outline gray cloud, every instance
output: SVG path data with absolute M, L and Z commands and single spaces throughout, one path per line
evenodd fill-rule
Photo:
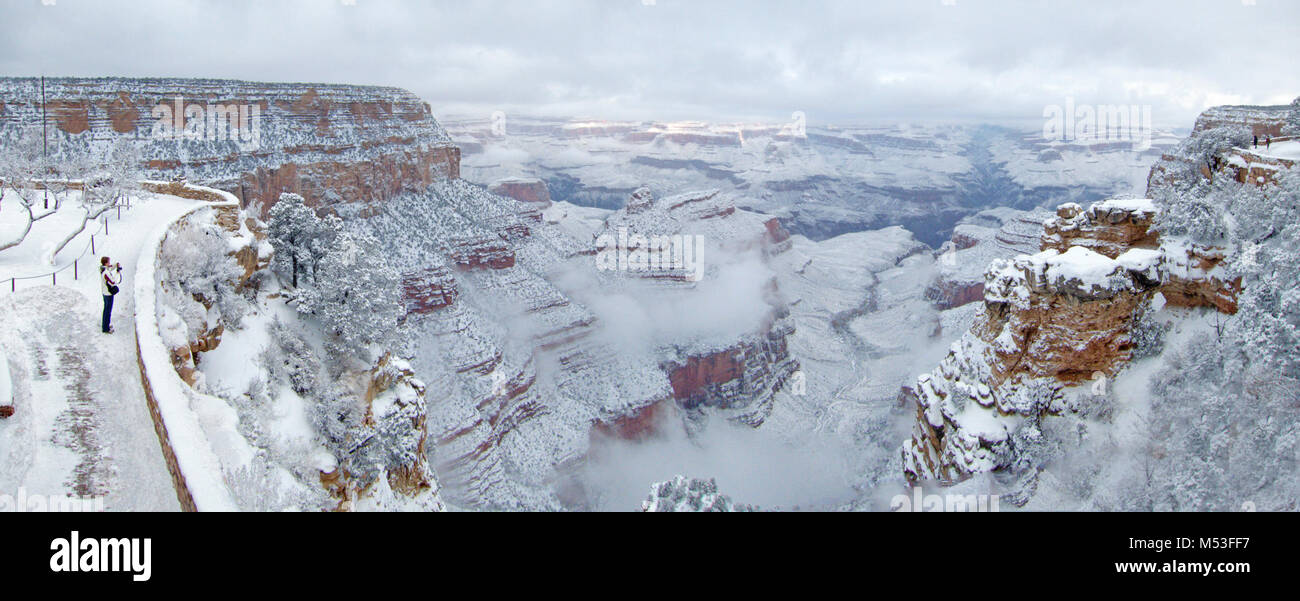
M 1081 104 L 1151 104 L 1156 124 L 1185 125 L 1204 107 L 1226 103 L 1285 103 L 1300 94 L 1300 73 L 1291 66 L 1300 44 L 1294 25 L 1300 22 L 1300 3 L 1260 0 L 1253 7 L 1237 0 L 1043 2 L 979 0 L 915 0 L 795 2 L 655 0 L 489 1 L 467 2 L 300 0 L 231 2 L 138 0 L 59 0 L 52 6 L 27 0 L 6 2 L 0 10 L 8 34 L 0 42 L 0 74 L 27 75 L 222 77 L 274 81 L 313 81 L 392 85 L 410 89 L 430 102 L 438 114 L 487 114 L 492 111 L 615 118 L 787 119 L 792 111 L 805 111 L 810 123 L 904 119 L 1040 120 L 1044 106 L 1072 97 Z

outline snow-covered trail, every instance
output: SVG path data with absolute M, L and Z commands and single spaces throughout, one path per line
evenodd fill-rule
M 95 250 L 127 268 L 113 311 L 114 334 L 100 333 L 101 298 L 95 270 L 84 269 L 79 280 L 60 278 L 60 285 L 19 286 L 18 292 L 0 291 L 0 342 L 9 360 L 14 398 L 15 416 L 0 421 L 0 494 L 53 497 L 102 498 L 105 511 L 176 511 L 180 509 L 152 422 L 141 385 L 136 353 L 132 267 L 150 233 L 158 226 L 176 218 L 198 202 L 159 195 L 126 213 L 115 231 Z
M 1291 140 L 1279 142 L 1274 142 L 1270 145 L 1266 145 L 1262 139 L 1258 146 L 1244 149 L 1248 153 L 1268 158 L 1278 158 L 1292 160 L 1300 160 L 1300 140 Z

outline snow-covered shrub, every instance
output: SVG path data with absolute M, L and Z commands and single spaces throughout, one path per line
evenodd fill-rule
M 343 458 L 352 452 L 354 433 L 359 426 L 362 418 L 355 395 L 344 391 L 323 372 L 323 365 L 317 354 L 297 329 L 288 326 L 277 319 L 270 325 L 269 336 L 272 344 L 263 350 L 259 363 L 265 366 L 268 376 L 267 387 L 286 386 L 306 401 L 309 419 L 322 444 L 337 458 Z
M 1060 455 L 1062 442 L 1060 438 L 1044 435 L 1044 422 L 1039 415 L 1022 421 L 1012 433 L 1006 446 L 1006 457 L 1002 459 L 1007 470 L 1014 472 L 1040 469 Z M 1056 421 L 1048 421 L 1054 424 L 1062 422 Z
M 336 387 L 327 387 L 313 393 L 308 413 L 314 428 L 322 442 L 335 458 L 345 460 L 350 457 L 357 445 L 357 436 L 364 416 L 356 397 Z
M 424 411 L 423 404 L 411 402 L 400 406 L 394 405 L 388 414 L 375 416 L 375 429 L 367 433 L 364 440 L 359 441 L 351 456 L 347 458 L 350 470 L 366 481 L 375 478 L 380 470 L 391 470 L 419 464 L 423 459 L 420 454 L 421 431 L 412 426 Z
M 1184 237 L 1194 242 L 1213 245 L 1221 243 L 1227 234 L 1227 226 L 1223 218 L 1223 208 L 1214 201 L 1223 194 L 1211 194 L 1211 190 L 1218 189 L 1226 192 L 1234 182 L 1228 178 L 1219 178 L 1213 183 L 1205 181 L 1197 174 L 1187 174 L 1178 177 L 1175 185 L 1161 188 L 1153 195 L 1155 200 L 1162 208 L 1156 219 L 1154 227 L 1164 235 Z
M 362 417 L 356 395 L 343 389 L 335 382 L 329 379 L 317 354 L 298 330 L 277 319 L 269 327 L 269 338 L 272 342 L 262 353 L 259 362 L 266 369 L 267 379 L 265 385 L 255 385 L 258 389 L 287 387 L 305 401 L 309 420 L 318 440 L 335 458 L 343 459 L 353 452 Z M 254 419 L 264 419 L 270 414 L 271 395 L 258 395 L 255 387 L 251 386 L 244 402 L 257 404 L 243 409 Z M 298 465 L 302 462 L 288 462 L 289 465 Z
M 1036 417 L 1048 414 L 1059 414 L 1067 409 L 1061 390 L 1061 385 L 1053 380 L 1045 378 L 1037 378 L 1024 381 L 1020 386 L 1010 389 L 1013 393 L 1004 398 L 1004 404 L 1019 415 L 1030 417 Z
M 1115 409 L 1114 399 L 1108 394 L 1089 393 L 1080 395 L 1076 400 L 1076 415 L 1081 418 L 1094 420 L 1104 423 L 1112 423 Z
M 231 327 L 238 327 L 247 309 L 247 300 L 234 289 L 243 271 L 232 254 L 222 231 L 218 226 L 191 222 L 177 231 L 171 232 L 163 242 L 161 250 L 160 273 L 169 302 L 176 309 L 187 315 L 186 321 L 193 332 L 198 324 L 191 321 L 193 311 L 184 307 L 189 304 L 181 300 L 181 296 L 190 296 L 192 300 L 217 309 L 222 322 Z M 213 321 L 209 326 L 217 325 Z
M 1154 313 L 1147 306 L 1136 317 L 1131 328 L 1129 336 L 1133 346 L 1131 357 L 1135 360 L 1148 357 L 1157 356 L 1163 351 L 1165 338 L 1172 325 L 1155 318 Z
M 266 369 L 272 382 L 284 382 L 296 393 L 302 396 L 310 395 L 316 388 L 321 369 L 321 363 L 309 344 L 296 329 L 288 327 L 277 318 L 272 323 L 268 334 L 274 345 L 263 350 L 261 363 Z
M 249 465 L 225 471 L 225 480 L 242 511 L 253 512 L 318 511 L 326 509 L 330 504 L 328 496 L 320 486 L 301 486 L 284 478 L 264 452 L 259 452 L 253 458 Z
M 186 344 L 199 335 L 207 328 L 209 315 L 208 310 L 191 295 L 177 285 L 165 285 L 161 286 L 161 293 L 158 298 L 160 317 L 165 314 L 178 320 L 181 327 L 172 329 L 171 336 L 167 341 L 173 348 Z M 163 325 L 169 325 L 172 320 L 165 320 L 169 323 Z

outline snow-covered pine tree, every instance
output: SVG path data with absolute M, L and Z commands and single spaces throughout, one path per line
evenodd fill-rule
M 303 196 L 293 193 L 283 193 L 278 201 L 271 207 L 268 225 L 268 237 L 275 250 L 272 268 L 282 276 L 290 279 L 292 288 L 299 288 L 301 277 L 312 279 L 314 267 L 332 242 L 333 234 L 338 231 L 337 223 L 327 223 L 318 217 L 312 209 L 306 206 Z
M 1291 109 L 1288 115 L 1287 120 L 1282 129 L 1283 135 L 1300 135 L 1300 96 L 1291 102 Z
M 670 480 L 653 484 L 649 495 L 642 505 L 642 512 L 738 512 L 757 511 L 756 507 L 744 504 L 735 504 L 726 494 L 720 494 L 715 480 L 691 479 L 679 475 Z
M 350 354 L 364 361 L 369 361 L 369 346 L 385 341 L 392 333 L 401 315 L 400 278 L 379 249 L 378 242 L 369 235 L 344 232 L 337 235 L 328 251 L 319 262 L 314 286 L 303 289 L 298 299 L 298 309 L 301 313 L 315 315 L 331 338 L 328 342 L 335 350 Z

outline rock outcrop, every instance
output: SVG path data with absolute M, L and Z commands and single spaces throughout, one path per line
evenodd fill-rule
M 1131 249 L 1138 248 L 1154 249 L 1158 246 L 1158 233 L 1151 228 L 1156 212 L 1153 204 L 1145 200 L 1127 201 L 1120 198 L 1092 204 L 1085 212 L 1077 203 L 1067 203 L 1058 208 L 1056 217 L 1045 222 L 1041 245 L 1042 249 L 1053 249 L 1063 253 L 1076 246 L 1089 249 L 1112 259 Z
M 428 440 L 426 388 L 406 362 L 386 355 L 364 376 L 365 390 L 361 397 L 365 410 L 358 439 L 362 441 L 352 452 L 347 465 L 321 475 L 321 483 L 338 503 L 336 510 L 347 511 L 360 509 L 389 511 L 407 509 L 438 511 L 444 508 L 439 492 L 440 486 L 428 463 Z
M 523 202 L 532 204 L 544 209 L 551 206 L 551 199 L 547 185 L 543 180 L 535 178 L 505 178 L 492 183 L 488 188 L 490 192 Z
M 407 314 L 426 314 L 450 305 L 456 300 L 458 293 L 455 280 L 450 271 L 444 266 L 424 268 L 405 275 L 402 280 L 403 293 Z
M 1274 106 L 1219 106 L 1208 109 L 1198 116 L 1193 128 L 1193 135 L 1214 128 L 1228 126 L 1243 126 L 1249 128 L 1253 135 L 1279 137 L 1291 109 L 1291 105 L 1278 105 Z
M 1156 213 L 1153 202 L 1143 199 L 1115 199 L 1093 204 L 1087 211 L 1072 203 L 1060 206 L 1057 216 L 1044 222 L 1041 252 L 993 262 L 986 274 L 983 308 L 970 331 L 953 348 L 935 371 L 918 377 L 916 385 L 904 389 L 903 396 L 916 404 L 916 425 L 903 450 L 903 470 L 910 481 L 935 480 L 949 485 L 973 474 L 1001 469 L 1011 460 L 1010 440 L 1022 420 L 1071 410 L 1068 389 L 1101 376 L 1112 377 L 1130 360 L 1135 344 L 1132 338 L 1133 325 L 1157 292 L 1174 305 L 1214 307 L 1223 312 L 1235 312 L 1236 283 L 1218 278 L 1217 263 L 1199 250 L 1187 250 L 1172 242 L 1161 248 L 1158 234 L 1151 229 Z
M 682 362 L 670 361 L 665 363 L 674 398 L 681 408 L 687 410 L 717 409 L 734 421 L 756 427 L 762 424 L 771 412 L 774 392 L 783 388 L 789 379 L 798 369 L 798 362 L 790 355 L 786 339 L 794 330 L 793 325 L 784 319 L 780 319 L 762 333 L 747 337 L 730 348 L 706 354 L 686 356 Z

